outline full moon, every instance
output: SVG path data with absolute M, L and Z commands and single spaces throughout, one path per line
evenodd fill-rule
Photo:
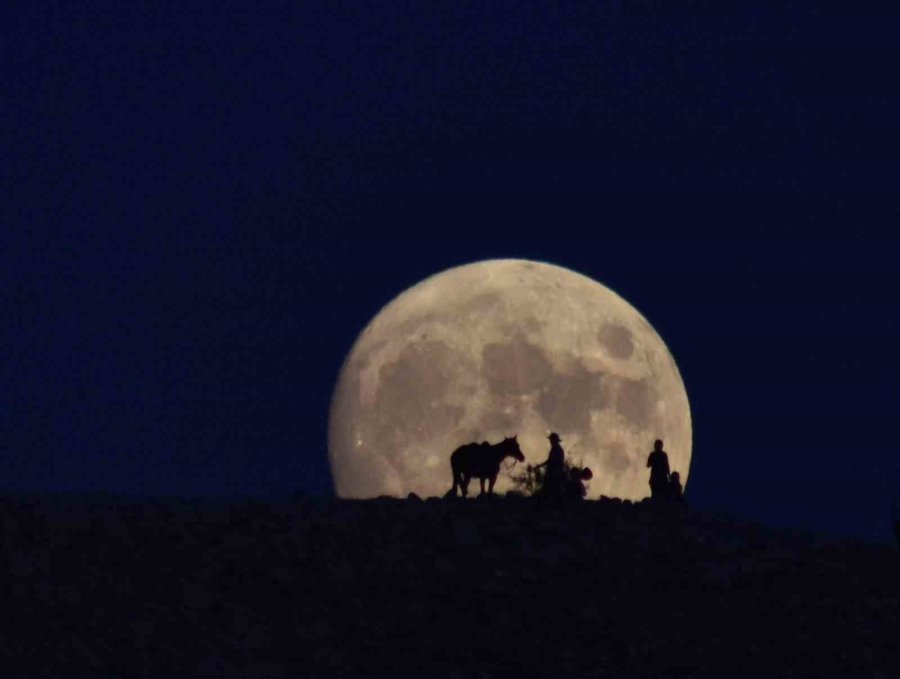
M 361 333 L 343 364 L 331 403 L 329 426 L 329 461 L 337 495 L 346 498 L 407 495 L 441 496 L 451 487 L 450 454 L 460 445 L 475 441 L 495 442 L 515 434 L 530 465 L 547 459 L 550 431 L 559 433 L 567 458 L 593 469 L 587 496 L 593 499 L 603 495 L 638 500 L 649 495 L 647 457 L 656 439 L 663 439 L 671 467 L 687 483 L 692 450 L 692 425 L 688 398 L 678 368 L 666 345 L 646 319 L 621 297 L 595 280 L 559 266 L 526 260 L 506 259 L 483 261 L 442 271 L 411 287 L 385 306 Z M 515 488 L 507 474 L 522 471 L 522 464 L 511 472 L 500 471 L 496 493 Z

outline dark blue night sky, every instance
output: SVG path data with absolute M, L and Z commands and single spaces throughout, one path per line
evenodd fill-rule
M 331 390 L 344 357 L 361 329 L 396 294 L 434 272 L 479 259 L 512 256 L 548 261 L 582 272 L 610 286 L 644 314 L 668 344 L 680 368 L 692 404 L 695 438 L 688 498 L 695 506 L 769 523 L 888 540 L 891 498 L 900 487 L 895 409 L 898 402 L 897 141 L 896 14 L 852 14 L 848 4 L 719 2 L 463 3 L 442 3 L 198 3 L 26 3 L 6 11 L 2 23 L 2 204 L 0 208 L 0 488 L 7 490 L 100 490 L 131 494 L 330 494 L 325 435 Z

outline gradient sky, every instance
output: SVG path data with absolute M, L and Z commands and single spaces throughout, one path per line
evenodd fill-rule
M 361 329 L 393 296 L 435 271 L 484 258 L 521 257 L 557 263 L 602 281 L 640 310 L 667 342 L 681 370 L 693 408 L 695 439 L 689 498 L 696 506 L 770 523 L 887 540 L 891 497 L 900 487 L 895 409 L 898 402 L 897 155 L 896 16 L 854 15 L 822 3 L 622 2 L 565 3 L 323 3 L 315 10 L 302 3 L 21 3 L 0 21 L 2 59 L 0 256 L 0 488 L 11 490 L 97 490 L 146 494 L 330 493 L 325 439 L 329 399 L 341 362 Z

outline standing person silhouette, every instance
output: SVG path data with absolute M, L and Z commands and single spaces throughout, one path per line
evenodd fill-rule
M 546 467 L 546 469 L 541 491 L 543 495 L 557 499 L 561 498 L 565 480 L 565 454 L 563 449 L 560 444 L 561 439 L 557 433 L 553 432 L 548 437 L 551 443 L 551 447 L 546 461 L 534 467 L 536 469 L 542 467 Z
M 655 440 L 654 449 L 650 454 L 647 463 L 647 467 L 651 469 L 651 473 L 649 482 L 651 490 L 651 497 L 655 500 L 664 499 L 667 495 L 670 469 L 667 455 L 663 449 L 663 440 Z

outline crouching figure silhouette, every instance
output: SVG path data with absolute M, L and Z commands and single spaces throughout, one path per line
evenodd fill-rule
M 515 435 L 496 444 L 491 444 L 487 442 L 466 444 L 456 449 L 451 455 L 451 468 L 453 476 L 453 486 L 444 497 L 456 497 L 458 487 L 463 497 L 467 497 L 468 486 L 472 477 L 477 477 L 480 481 L 481 495 L 485 495 L 485 480 L 488 480 L 488 496 L 493 495 L 493 490 L 499 471 L 501 462 L 507 457 L 512 457 L 516 461 L 524 461 L 525 457 L 520 448 Z
M 670 475 L 668 488 L 669 498 L 674 501 L 684 503 L 683 487 L 680 481 L 680 474 L 676 471 L 672 471 Z
M 587 491 L 584 482 L 589 481 L 594 477 L 590 468 L 572 467 L 569 472 L 569 477 L 566 482 L 564 496 L 568 500 L 581 500 L 586 497 Z

